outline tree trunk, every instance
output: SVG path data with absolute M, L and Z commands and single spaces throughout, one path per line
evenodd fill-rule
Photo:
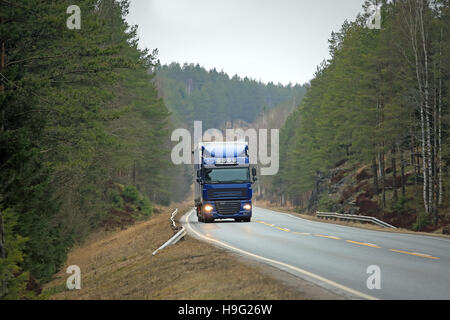
M 433 209 L 434 219 L 435 224 L 437 224 L 438 217 L 439 195 L 437 191 L 439 187 L 438 182 L 439 184 L 438 175 L 438 165 L 437 161 L 438 157 L 438 120 L 437 122 L 438 116 L 438 95 L 436 82 L 434 82 L 434 86 L 435 90 L 434 89 L 433 117 L 433 151 L 432 156 L 433 156 L 432 160 L 433 168 L 432 167 L 434 185 L 433 183 Z M 433 72 L 436 76 L 437 73 L 435 64 Z
M 400 148 L 400 152 L 401 170 L 401 187 L 402 197 L 404 198 L 406 195 L 406 191 L 405 170 L 405 163 L 404 156 L 403 152 L 404 152 L 402 148 Z
M 414 167 L 414 171 L 416 174 L 416 170 L 415 153 L 415 145 L 416 147 L 415 138 L 415 132 L 412 125 L 410 128 L 411 145 L 410 148 L 410 165 Z
M 424 114 L 429 111 L 424 109 L 426 109 L 428 101 L 427 73 L 425 71 L 425 80 L 422 75 L 427 68 L 426 43 L 423 41 L 422 46 L 425 57 L 424 56 L 425 66 L 422 65 L 417 36 L 417 30 L 420 28 L 422 32 L 422 40 L 424 40 L 425 35 L 423 31 L 423 16 L 422 7 L 423 3 L 420 1 L 408 1 L 407 4 L 408 8 L 405 8 L 407 18 L 404 20 L 410 34 L 411 47 L 414 53 L 415 65 L 415 70 L 418 89 L 418 107 L 420 115 L 421 145 L 423 180 L 423 200 L 426 213 L 430 213 L 429 198 L 429 172 L 427 167 L 428 161 L 428 151 L 426 141 L 425 127 L 427 126 L 425 118 L 429 116 Z
M 428 57 L 428 52 L 425 31 L 424 27 L 423 12 L 423 2 L 418 0 L 419 6 L 419 15 L 420 29 L 422 41 L 422 47 L 424 59 L 424 109 L 426 124 L 426 148 L 427 156 L 428 182 L 428 211 L 430 214 L 434 214 L 434 205 L 433 201 L 434 195 L 434 189 L 432 155 L 431 132 L 431 126 L 429 98 L 429 80 Z
M 439 101 L 440 99 L 438 106 L 438 144 L 439 148 L 438 155 L 438 177 L 439 181 L 438 194 L 438 206 L 442 205 L 443 194 L 442 173 L 442 129 L 441 116 L 442 110 L 441 112 L 442 104 L 442 78 L 440 78 L 439 85 Z
M 439 96 L 438 103 L 438 145 L 439 149 L 438 154 L 439 154 L 438 159 L 438 168 L 439 166 L 438 173 L 439 184 L 438 191 L 438 206 L 442 205 L 443 194 L 442 179 L 442 129 L 441 116 L 442 110 L 441 112 L 442 106 L 442 68 L 441 70 L 442 62 L 442 45 L 441 45 L 443 37 L 443 31 L 441 26 L 441 40 L 439 52 L 439 85 L 438 92 Z
M 5 236 L 4 233 L 4 224 L 3 215 L 1 211 L 0 212 L 0 258 L 2 259 L 6 259 Z M 6 294 L 7 292 L 7 283 L 3 275 L 0 275 L 1 276 L 0 281 L 0 298 Z
M 0 210 L 0 259 L 6 259 L 5 237 L 4 232 L 4 224 L 3 215 Z M 6 54 L 5 43 L 2 38 L 1 46 L 0 59 L 0 73 L 4 75 L 5 62 Z M 3 275 L 0 275 L 0 298 L 7 293 L 7 283 Z M 3 107 L 0 114 L 0 133 L 3 133 L 5 129 L 5 110 Z M 3 83 L 3 78 L 0 81 L 0 95 L 4 95 L 5 87 Z M 3 24 L 3 17 L 0 17 L 0 24 Z
M 379 190 L 378 173 L 378 168 L 376 160 L 376 156 L 375 158 L 374 156 L 372 164 L 373 180 L 374 185 L 375 189 L 375 193 L 378 194 L 379 194 Z
M 398 196 L 396 180 L 397 178 L 396 157 L 396 149 L 397 148 L 393 147 L 392 152 L 391 163 L 392 167 L 393 179 L 392 185 L 393 191 L 393 201 L 394 203 L 398 202 Z
M 133 184 L 136 188 L 136 162 L 134 159 L 133 166 Z
M 2 38 L 1 46 L 0 59 L 0 72 L 3 76 L 4 73 L 6 55 L 5 42 Z M 0 121 L 0 132 L 4 132 L 5 122 L 5 110 L 6 109 L 2 108 L 0 116 L 1 117 Z M 5 90 L 5 85 L 4 87 L 3 80 L 5 79 L 0 79 L 0 95 L 3 95 Z M 3 17 L 0 17 L 0 25 L 3 24 Z
M 384 157 L 384 153 L 382 150 L 379 154 L 379 163 L 380 173 L 381 183 L 382 201 L 382 208 L 384 209 L 386 206 L 385 186 L 385 174 Z

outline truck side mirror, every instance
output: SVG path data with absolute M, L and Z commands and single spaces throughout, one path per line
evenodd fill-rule
M 202 184 L 202 172 L 201 170 L 197 170 L 196 173 L 197 173 L 197 177 L 196 179 L 197 183 Z
M 252 182 L 254 183 L 258 180 L 256 176 L 257 175 L 257 171 L 256 167 L 252 167 Z

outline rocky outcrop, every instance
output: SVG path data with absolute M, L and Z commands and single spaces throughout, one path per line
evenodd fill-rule
M 370 170 L 365 167 L 361 168 L 346 168 L 342 166 L 331 169 L 327 173 L 318 172 L 312 194 L 308 202 L 308 211 L 312 213 L 320 210 L 320 205 L 324 203 L 328 211 L 352 214 L 359 214 L 376 215 L 380 210 L 377 201 L 373 199 L 376 193 L 375 189 L 370 180 L 372 177 Z

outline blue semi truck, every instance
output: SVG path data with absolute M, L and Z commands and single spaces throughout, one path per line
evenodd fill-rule
M 233 219 L 238 222 L 250 222 L 252 215 L 252 184 L 257 181 L 255 167 L 250 168 L 249 157 L 249 150 L 248 143 L 235 141 L 236 142 L 204 142 L 199 144 L 194 153 L 197 160 L 195 167 L 196 174 L 195 195 L 194 202 L 197 213 L 198 221 L 205 223 L 212 222 L 217 219 Z

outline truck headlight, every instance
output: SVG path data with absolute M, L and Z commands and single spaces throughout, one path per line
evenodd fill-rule
M 243 209 L 249 211 L 250 211 L 252 207 L 251 204 L 247 203 L 243 205 Z
M 209 212 L 213 211 L 213 206 L 209 204 L 205 204 L 207 205 L 204 205 L 204 210 L 205 212 Z

